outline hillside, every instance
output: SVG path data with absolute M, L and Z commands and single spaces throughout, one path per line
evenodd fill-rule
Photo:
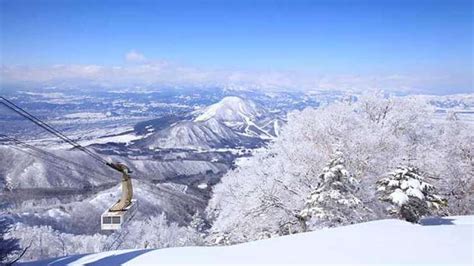
M 272 138 L 278 135 L 278 131 L 282 124 L 281 118 L 275 117 L 269 114 L 263 107 L 259 106 L 250 100 L 245 100 L 241 98 L 233 96 L 229 96 L 216 103 L 195 112 L 191 115 L 197 116 L 191 121 L 180 121 L 172 124 L 168 127 L 155 131 L 156 130 L 150 123 L 149 127 L 154 129 L 150 135 L 141 141 L 137 142 L 137 146 L 152 149 L 199 149 L 222 148 L 232 148 L 241 147 L 252 148 L 260 146 L 267 140 Z
M 273 122 L 278 120 L 277 117 L 273 117 L 267 110 L 250 100 L 233 96 L 229 96 L 216 103 L 196 112 L 199 115 L 193 120 L 196 122 L 203 122 L 215 119 L 230 128 L 244 136 L 255 137 L 263 139 L 268 139 L 276 136 L 279 132 L 274 132 Z
M 151 149 L 161 148 L 162 149 L 176 148 L 187 149 L 204 149 L 224 147 L 233 147 L 237 146 L 242 142 L 242 138 L 229 128 L 214 119 L 210 119 L 203 122 L 184 121 L 176 123 L 169 128 L 164 129 L 149 137 L 144 140 L 144 144 Z
M 27 263 L 23 265 L 78 265 L 82 264 L 95 265 L 113 265 L 122 264 L 126 265 L 163 264 L 242 264 L 249 263 L 262 264 L 266 263 L 275 264 L 386 264 L 467 265 L 473 265 L 473 229 L 474 216 L 454 216 L 452 217 L 424 219 L 421 225 L 413 224 L 398 220 L 382 220 L 347 226 L 316 231 L 252 242 L 231 246 L 217 247 L 190 247 L 149 250 L 127 250 L 106 252 L 95 254 L 73 256 L 33 263 Z
M 226 97 L 219 102 L 205 108 L 204 109 L 199 116 L 195 118 L 195 122 L 205 121 L 214 118 L 221 121 L 228 122 L 244 122 L 248 120 L 254 120 L 263 114 L 263 110 L 257 106 L 254 102 L 250 101 L 245 101 L 241 98 L 233 96 L 228 96 L 230 97 Z

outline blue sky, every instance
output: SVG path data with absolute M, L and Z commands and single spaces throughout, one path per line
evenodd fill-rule
M 129 65 L 133 60 L 126 60 L 126 54 L 132 52 L 139 57 L 132 57 L 143 63 L 160 62 L 206 69 L 229 69 L 243 71 L 288 71 L 306 73 L 327 77 L 348 76 L 379 78 L 396 75 L 413 77 L 446 77 L 440 81 L 427 81 L 427 88 L 458 90 L 464 91 L 472 89 L 472 43 L 473 9 L 471 1 L 383 1 L 328 1 L 144 1 L 58 1 L 18 1 L 1 0 L 1 62 L 3 66 L 27 66 L 37 68 L 47 68 L 53 65 L 94 65 L 104 67 Z

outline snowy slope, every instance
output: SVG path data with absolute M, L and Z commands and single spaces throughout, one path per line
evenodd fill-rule
M 195 118 L 191 121 L 180 121 L 159 130 L 155 130 L 148 136 L 142 140 L 136 143 L 138 146 L 153 149 L 204 149 L 232 147 L 230 148 L 241 147 L 251 148 L 261 146 L 264 142 L 277 136 L 280 129 L 284 121 L 269 113 L 263 108 L 258 106 L 252 101 L 233 96 L 224 98 L 219 102 L 192 113 Z
M 85 187 L 91 187 L 100 186 L 111 182 L 116 183 L 120 176 L 110 169 L 99 164 L 86 154 L 76 150 L 47 150 L 69 162 L 64 162 L 45 156 L 38 158 L 38 154 L 34 153 L 26 149 L 22 150 L 0 145 L 0 188 L 4 187 L 6 183 L 14 189 L 65 188 L 83 189 Z M 223 172 L 227 171 L 227 166 L 207 161 L 197 160 L 187 160 L 189 161 L 176 160 L 166 161 L 149 158 L 140 158 L 136 160 L 117 156 L 104 156 L 104 158 L 113 161 L 120 161 L 127 164 L 134 172 L 137 178 L 152 180 L 156 179 L 158 180 L 171 179 L 177 176 L 203 174 L 209 171 L 213 173 Z
M 269 125 L 274 125 L 267 122 L 274 119 L 265 109 L 259 106 L 252 101 L 233 96 L 229 96 L 224 98 L 219 102 L 207 107 L 203 110 L 196 112 L 199 114 L 194 121 L 199 122 L 207 121 L 214 119 L 224 124 L 228 127 L 241 134 L 242 135 L 252 137 L 257 137 L 263 139 L 270 139 L 276 136 L 276 134 L 272 134 L 275 128 L 264 128 L 264 124 Z
M 195 120 L 197 122 L 205 121 L 209 119 L 214 118 L 220 121 L 231 122 L 244 122 L 248 120 L 254 120 L 258 117 L 262 115 L 262 110 L 258 108 L 256 104 L 251 101 L 246 101 L 238 97 L 233 96 L 229 96 L 222 99 L 221 101 L 206 108 L 204 110 Z
M 223 147 L 227 144 L 234 144 L 230 146 L 235 146 L 238 142 L 240 137 L 229 128 L 214 119 L 210 119 L 202 122 L 185 121 L 177 123 L 152 135 L 145 139 L 143 143 L 148 147 L 152 149 L 159 148 L 163 149 L 170 148 L 194 149 L 201 148 L 207 149 L 214 147 Z
M 473 228 L 474 216 L 455 216 L 441 219 L 425 219 L 422 225 L 417 225 L 398 220 L 382 220 L 336 228 L 322 230 L 224 247 L 194 247 L 174 248 L 155 250 L 126 250 L 74 256 L 44 261 L 40 264 L 57 265 L 79 265 L 87 263 L 91 265 L 113 265 L 122 264 L 126 265 L 175 264 L 244 264 L 248 263 L 261 264 L 351 264 L 389 264 L 400 265 L 404 264 L 449 265 L 473 265 Z
M 59 160 L 53 157 L 47 156 L 43 154 L 35 153 L 30 149 L 23 149 L 15 147 L 0 145 L 0 188 L 2 188 L 5 179 L 12 188 L 49 188 L 53 187 L 70 188 L 82 188 L 85 186 L 95 186 L 104 184 L 110 182 L 111 171 L 108 169 L 99 165 L 92 159 L 83 152 L 76 150 L 55 150 L 43 149 L 67 161 Z M 38 158 L 40 154 L 42 157 Z

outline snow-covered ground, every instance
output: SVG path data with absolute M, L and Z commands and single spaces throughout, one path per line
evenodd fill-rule
M 117 265 L 200 264 L 204 265 L 213 264 L 342 264 L 352 265 L 357 264 L 429 265 L 473 265 L 474 216 L 454 216 L 452 217 L 426 219 L 419 225 L 397 220 L 382 220 L 305 233 L 246 243 L 232 246 L 212 247 L 187 247 L 152 250 L 129 250 L 113 251 L 94 254 L 73 256 L 34 263 L 36 265 Z

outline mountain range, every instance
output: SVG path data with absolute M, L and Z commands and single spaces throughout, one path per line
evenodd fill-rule
M 203 210 L 210 195 L 210 189 L 231 166 L 236 157 L 249 155 L 251 149 L 263 146 L 278 135 L 278 131 L 284 123 L 284 116 L 267 111 L 264 107 L 252 101 L 235 96 L 231 96 L 211 105 L 176 116 L 170 115 L 139 122 L 121 138 L 110 136 L 103 139 L 127 139 L 127 136 L 133 136 L 125 143 L 99 141 L 103 138 L 91 139 L 87 147 L 109 161 L 119 161 L 128 165 L 133 172 L 135 196 L 140 202 L 138 218 L 165 212 L 170 220 L 186 224 L 196 210 Z M 3 203 L 3 208 L 10 211 L 16 221 L 31 225 L 46 224 L 62 231 L 74 233 L 93 233 L 99 230 L 97 218 L 103 210 L 116 201 L 120 194 L 119 175 L 80 151 L 63 145 L 51 145 L 48 138 L 45 143 L 39 140 L 36 144 L 47 153 L 41 153 L 4 141 L 0 142 L 0 186 L 7 189 L 0 194 L 0 199 Z M 87 228 L 82 225 L 86 216 L 92 226 Z M 85 215 L 85 209 L 89 214 Z

